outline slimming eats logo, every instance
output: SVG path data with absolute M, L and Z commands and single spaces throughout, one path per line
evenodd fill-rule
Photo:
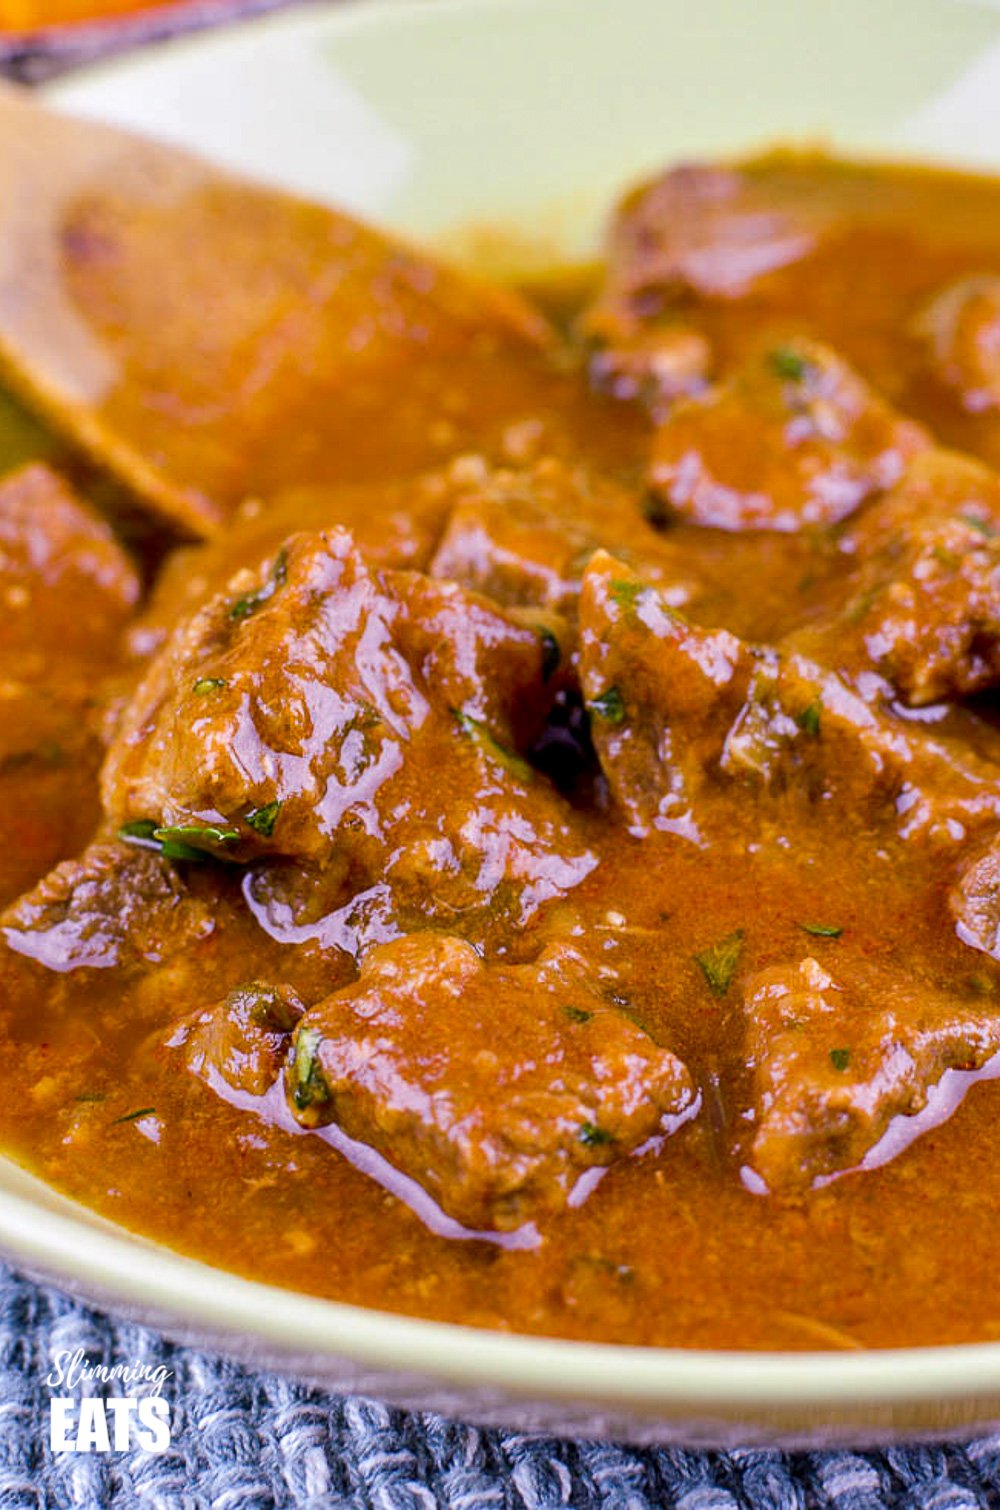
M 53 1452 L 121 1452 L 137 1448 L 152 1452 L 164 1452 L 170 1445 L 170 1403 L 160 1393 L 172 1371 L 164 1366 L 133 1362 L 109 1365 L 91 1363 L 83 1349 L 57 1352 L 45 1381 L 51 1390 L 77 1391 L 73 1393 L 53 1394 L 50 1403 L 50 1444 Z M 114 1384 L 122 1393 L 103 1395 L 84 1391 Z

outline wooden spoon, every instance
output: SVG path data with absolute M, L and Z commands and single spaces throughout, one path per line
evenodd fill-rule
M 283 487 L 373 480 L 423 467 L 464 446 L 484 443 L 513 417 L 533 413 L 543 391 L 549 338 L 545 323 L 515 296 L 481 284 L 342 214 L 242 180 L 181 151 L 112 128 L 58 114 L 16 88 L 0 87 L 0 373 L 12 390 L 173 524 L 196 536 L 216 533 L 243 496 L 269 496 Z

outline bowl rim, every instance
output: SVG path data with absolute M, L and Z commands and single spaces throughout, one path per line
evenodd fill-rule
M 519 1396 L 589 1403 L 683 1408 L 686 1413 L 702 1406 L 763 1410 L 857 1409 L 953 1402 L 1000 1394 L 1000 1341 L 853 1351 L 751 1351 L 627 1345 L 496 1330 L 431 1320 L 323 1298 L 253 1280 L 186 1256 L 101 1218 L 30 1175 L 47 1195 L 58 1195 L 59 1210 L 12 1192 L 0 1191 L 0 1254 L 75 1294 L 207 1331 L 215 1338 L 253 1338 L 279 1356 L 339 1357 L 364 1366 Z M 331 34 L 410 21 L 434 25 L 450 14 L 469 14 L 473 0 L 381 0 L 377 6 L 358 0 L 272 10 L 281 0 L 256 0 L 256 5 L 217 33 L 179 33 L 168 38 L 172 57 L 219 47 L 251 29 Z M 61 83 L 72 87 L 82 75 L 91 81 L 143 63 L 145 53 L 101 57 L 39 91 L 61 107 Z M 103 22 L 59 29 L 68 47 L 115 28 Z M 228 0 L 181 0 L 174 15 L 228 11 Z M 545 0 L 474 0 L 477 10 L 514 11 Z M 48 32 L 16 36 L 25 50 L 45 42 Z M 169 15 L 172 7 L 158 6 L 140 14 L 146 22 Z M 978 9 L 991 10 L 990 0 L 965 0 Z M 0 1165 L 20 1167 L 1 1155 Z
M 249 1279 L 186 1256 L 119 1227 L 60 1195 L 66 1213 L 7 1192 L 0 1196 L 0 1250 L 8 1259 L 87 1297 L 109 1297 L 139 1313 L 205 1329 L 216 1339 L 254 1337 L 275 1357 L 339 1358 L 396 1374 L 518 1395 L 596 1404 L 614 1400 L 617 1406 L 768 1408 L 871 1408 L 932 1402 L 938 1406 L 1000 1391 L 1000 1342 L 869 1350 L 780 1352 L 692 1349 L 591 1342 L 446 1323 L 327 1299 Z M 53 1188 L 28 1176 L 48 1193 Z

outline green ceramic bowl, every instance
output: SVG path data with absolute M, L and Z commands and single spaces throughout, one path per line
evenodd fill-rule
M 76 77 L 52 92 L 65 106 L 180 141 L 261 177 L 340 203 L 466 256 L 486 240 L 516 267 L 591 253 L 608 203 L 624 184 L 673 157 L 739 151 L 788 137 L 821 139 L 848 149 L 1000 166 L 1000 9 L 953 0 L 698 0 L 413 0 L 409 3 L 312 8 L 166 46 Z M 959 1434 L 1000 1419 L 1000 1345 L 845 1354 L 745 1354 L 624 1348 L 493 1334 L 395 1317 L 261 1287 L 171 1254 L 99 1221 L 9 1165 L 0 1165 L 0 1248 L 27 1269 L 180 1336 L 327 1384 L 517 1427 L 701 1444 L 875 1442 L 903 1436 Z

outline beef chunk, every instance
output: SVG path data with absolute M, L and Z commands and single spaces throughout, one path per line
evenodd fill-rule
M 223 591 L 239 570 L 256 570 L 264 558 L 275 555 L 292 534 L 346 528 L 368 564 L 376 568 L 425 570 L 452 507 L 468 493 L 469 476 L 488 475 L 487 463 L 480 457 L 461 456 L 441 470 L 366 485 L 302 487 L 287 489 L 265 503 L 258 497 L 247 498 L 237 509 L 232 528 L 211 541 L 176 549 L 170 554 L 152 590 L 150 601 L 130 636 L 137 654 L 146 655 L 160 648 L 179 618 L 188 618 L 212 596 Z
M 726 631 L 697 628 L 670 609 L 659 593 L 602 552 L 587 568 L 581 600 L 581 674 L 596 748 L 613 793 L 638 832 L 652 825 L 692 833 L 703 819 L 697 795 L 706 783 L 732 782 L 757 788 L 759 822 L 771 824 L 778 804 L 807 804 L 816 818 L 825 812 L 870 823 L 889 820 L 903 837 L 929 836 L 939 843 L 955 843 L 1000 815 L 1000 768 L 976 756 L 962 742 L 906 723 L 870 703 L 838 676 L 795 651 L 747 645 Z
M 941 290 L 921 311 L 915 323 L 916 332 L 923 341 L 929 370 L 939 383 L 954 394 L 963 408 L 973 414 L 1000 410 L 1000 279 L 992 275 L 960 279 Z
M 170 1030 L 165 1046 L 182 1051 L 187 1068 L 225 1096 L 227 1090 L 262 1096 L 279 1077 L 287 1055 L 293 1030 L 304 1011 L 304 1005 L 292 989 L 253 980 L 231 992 L 224 1000 L 208 1010 L 198 1011 Z
M 956 924 L 956 933 L 964 943 L 1000 961 L 1000 842 L 994 837 L 985 850 L 964 860 L 957 880 L 949 895 L 949 905 Z
M 465 488 L 453 506 L 429 568 L 432 577 L 451 579 L 514 609 L 533 609 L 574 617 L 583 568 L 601 541 L 653 580 L 671 586 L 673 599 L 684 602 L 691 592 L 690 566 L 671 541 L 662 539 L 641 515 L 632 494 L 611 481 L 548 456 L 529 469 L 491 469 L 473 457 L 464 459 Z
M 74 495 L 65 482 L 43 465 L 30 465 L 0 480 L 0 641 L 6 652 L 17 652 L 19 675 L 26 676 L 33 666 L 43 672 L 51 658 L 105 658 L 114 647 L 125 622 L 138 601 L 140 586 L 137 572 L 104 520 Z
M 698 301 L 741 299 L 779 270 L 802 260 L 814 251 L 832 213 L 830 173 L 786 171 L 786 164 L 765 162 L 738 169 L 693 165 L 675 168 L 633 192 L 618 206 L 609 235 L 604 286 L 583 320 L 583 332 L 597 347 L 592 369 L 599 384 L 623 397 L 644 399 L 661 417 L 674 399 L 702 388 L 712 365 L 711 347 L 692 316 Z
M 597 552 L 586 572 L 580 603 L 580 676 L 590 716 L 593 742 L 612 790 L 635 832 L 653 827 L 687 829 L 694 820 L 692 804 L 717 763 L 728 731 L 742 706 L 753 667 L 752 651 L 728 631 L 697 629 L 670 608 L 660 593 L 605 552 Z
M 827 654 L 873 667 L 890 680 L 907 702 L 918 707 L 948 696 L 973 694 L 1000 678 L 1000 477 L 980 464 L 953 453 L 931 450 L 916 458 L 901 483 L 863 512 L 843 543 L 858 556 L 847 608 L 814 631 Z
M 748 1058 L 754 1068 L 756 1123 L 751 1163 L 772 1190 L 799 1190 L 816 1179 L 855 1168 L 880 1139 L 893 1117 L 913 1115 L 927 1104 L 929 1093 L 946 1069 L 974 1070 L 1000 1050 L 1000 1017 L 962 1008 L 953 998 L 887 973 L 857 971 L 858 982 L 837 981 L 813 958 L 765 970 L 749 983 L 746 996 Z
M 797 339 L 761 350 L 726 381 L 693 398 L 676 404 L 655 434 L 650 483 L 679 518 L 714 528 L 791 530 L 832 524 L 852 513 L 865 498 L 898 482 L 908 460 L 930 441 L 921 427 L 897 414 L 832 350 L 813 341 Z
M 453 580 L 511 607 L 532 607 L 559 612 L 572 609 L 577 598 L 582 567 L 596 546 L 593 537 L 575 519 L 566 519 L 541 507 L 532 496 L 494 486 L 455 505 L 428 570 L 433 577 Z
M 640 400 L 658 418 L 662 419 L 676 400 L 699 392 L 706 386 L 711 366 L 711 348 L 706 337 L 680 317 L 660 319 L 652 324 L 634 328 L 632 324 L 609 315 L 602 319 L 594 318 L 585 324 L 585 330 L 597 346 L 589 361 L 590 380 L 597 391 L 607 393 L 620 400 Z
M 685 1067 L 606 1001 L 583 958 L 569 946 L 552 946 L 535 965 L 486 966 L 467 942 L 425 931 L 373 951 L 363 964 L 360 981 L 311 1008 L 299 1024 L 286 1087 L 295 1116 L 308 1128 L 335 1121 L 352 1137 L 372 1145 L 426 1189 L 447 1213 L 473 1230 L 508 1229 L 564 1207 L 581 1173 L 627 1156 L 691 1106 L 695 1096 Z
M 783 191 L 778 176 L 718 167 L 693 165 L 677 167 L 631 193 L 617 209 L 610 236 L 605 287 L 587 322 L 598 329 L 612 321 L 626 330 L 647 321 L 654 327 L 668 301 L 692 293 L 709 297 L 740 298 L 761 278 L 806 256 L 816 244 L 816 235 L 828 215 L 799 190 Z
M 582 878 L 594 863 L 554 793 L 513 750 L 513 743 L 539 725 L 547 700 L 544 635 L 515 622 L 485 600 L 415 574 L 371 571 L 345 531 L 295 536 L 277 557 L 256 573 L 244 574 L 178 629 L 141 686 L 104 768 L 105 804 L 116 823 L 154 823 L 161 838 L 247 860 L 257 855 L 286 856 L 317 866 L 346 855 L 365 884 L 386 879 L 419 902 L 453 912 L 488 905 L 502 889 L 515 919 Z
M 0 914 L 0 928 L 9 947 L 53 970 L 62 972 L 85 968 L 132 968 L 159 964 L 213 932 L 213 922 L 209 908 L 190 895 L 174 868 L 156 853 L 132 845 L 114 842 L 94 844 L 78 858 L 60 863 L 39 885 Z

